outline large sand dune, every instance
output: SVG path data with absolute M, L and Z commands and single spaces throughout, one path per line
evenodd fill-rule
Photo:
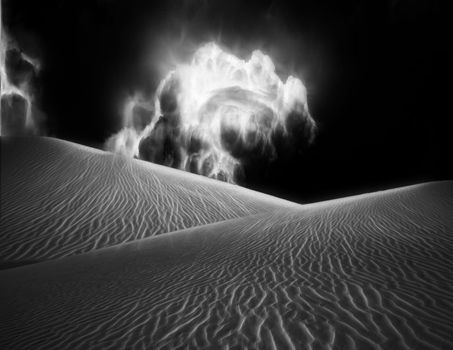
M 257 213 L 261 213 L 283 206 L 294 206 L 295 204 L 243 188 L 146 162 L 134 160 L 61 140 L 48 138 L 13 138 L 1 140 L 1 203 L 2 215 L 0 225 L 0 267 L 10 266 L 87 252 L 96 249 L 159 234 Z
M 291 205 L 217 182 L 205 181 L 212 188 L 204 193 L 226 199 L 207 207 L 208 223 L 191 221 L 193 227 L 156 236 L 144 234 L 133 237 L 134 241 L 100 249 L 93 246 L 85 253 L 0 271 L 0 349 L 152 349 L 195 348 L 224 349 L 237 348 L 288 349 L 452 349 L 453 343 L 453 182 L 430 183 L 303 206 Z M 161 171 L 170 188 L 181 192 L 176 202 L 186 206 L 191 195 L 199 196 L 199 190 L 191 190 L 204 180 L 188 174 L 133 162 L 153 179 Z M 33 243 L 30 254 L 40 247 L 46 259 L 46 249 L 58 251 L 60 242 L 44 238 Z M 31 195 L 20 208 L 32 218 L 37 208 Z M 47 236 L 67 234 L 70 220 L 47 231 Z M 57 159 L 61 158 L 54 149 L 64 144 L 60 141 L 40 140 Z M 49 176 L 56 178 L 61 171 L 68 182 L 74 177 L 56 164 Z M 22 230 L 17 216 L 16 230 L 25 238 L 34 221 Z M 123 177 L 114 184 L 133 187 L 133 178 Z M 148 217 L 146 224 L 152 230 L 161 212 Z M 213 216 L 220 204 L 230 216 Z M 84 204 L 97 211 L 98 202 L 89 202 L 89 190 Z M 29 178 L 20 182 L 33 182 L 32 167 L 23 169 Z M 203 215 L 197 209 L 183 208 L 194 216 Z M 118 220 L 126 225 L 129 219 L 125 212 Z M 158 206 L 168 193 L 152 201 Z M 156 194 L 155 184 L 150 181 L 148 189 Z M 49 202 L 59 194 L 57 190 L 48 197 Z M 95 156 L 85 162 L 99 164 Z M 88 151 L 104 157 L 109 157 L 101 152 Z M 109 229 L 102 233 L 108 242 Z M 41 248 L 39 242 L 53 242 Z M 8 207 L 11 202 L 2 200 L 2 205 Z M 232 211 L 243 204 L 242 212 Z

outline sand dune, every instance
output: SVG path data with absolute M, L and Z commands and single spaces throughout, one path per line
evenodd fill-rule
M 262 213 L 283 206 L 295 206 L 292 203 L 235 186 L 138 160 L 133 160 L 61 140 L 49 138 L 1 139 L 1 201 L 2 215 L 0 225 L 0 268 L 87 252 L 96 249 L 163 233 L 253 214 Z
M 197 222 L 190 228 L 138 240 L 59 259 L 0 271 L 0 348 L 15 349 L 166 349 L 183 348 L 228 349 L 232 348 L 291 349 L 453 349 L 453 182 L 438 182 L 419 185 L 298 207 L 259 197 L 252 192 L 234 188 L 235 201 L 246 204 L 241 211 L 203 225 Z M 143 171 L 155 178 L 154 171 L 167 171 L 168 186 L 172 189 L 174 179 L 180 179 L 178 190 L 189 196 L 198 178 L 182 173 L 143 165 Z M 205 186 L 213 186 L 206 193 L 232 197 L 231 186 L 207 181 Z M 36 207 L 24 204 L 23 211 L 32 218 Z M 230 213 L 229 199 L 219 203 Z M 150 220 L 161 221 L 156 213 Z M 53 170 L 53 178 L 60 171 Z M 88 163 L 97 161 L 94 156 Z

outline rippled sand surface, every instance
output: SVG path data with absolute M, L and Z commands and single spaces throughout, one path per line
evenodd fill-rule
M 0 203 L 2 211 L 0 226 L 0 268 L 84 253 L 101 248 L 160 234 L 258 213 L 263 213 L 281 207 L 295 206 L 295 204 L 243 188 L 146 162 L 130 159 L 65 141 L 49 138 L 37 138 L 29 139 L 1 139 L 1 192 Z
M 46 261 L 0 271 L 0 348 L 11 349 L 385 349 L 453 349 L 453 182 L 429 183 L 307 205 L 296 205 L 233 186 L 145 163 L 114 158 L 106 153 L 52 139 L 40 139 L 33 145 L 19 149 L 30 157 L 2 161 L 2 191 L 1 254 L 3 261 Z M 30 163 L 28 168 L 3 167 L 4 162 L 10 164 Z M 2 155 L 17 149 L 2 145 Z M 149 215 L 138 215 L 133 208 L 140 212 L 149 211 Z M 54 215 L 54 226 L 48 215 Z

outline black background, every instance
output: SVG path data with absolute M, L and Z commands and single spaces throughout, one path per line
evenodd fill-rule
M 124 98 L 140 88 L 151 93 L 171 63 L 169 51 L 181 59 L 187 58 L 200 43 L 215 39 L 246 59 L 252 50 L 258 48 L 269 54 L 277 63 L 277 71 L 285 80 L 288 73 L 301 77 L 307 87 L 310 110 L 319 127 L 319 133 L 313 145 L 299 155 L 279 158 L 264 171 L 247 170 L 246 186 L 301 202 L 325 199 L 431 180 L 453 179 L 450 167 L 452 146 L 451 123 L 452 44 L 449 12 L 437 1 L 375 1 L 328 1 L 317 0 L 293 2 L 277 1 L 110 1 L 50 0 L 44 1 L 2 0 L 4 26 L 26 52 L 40 57 L 42 68 L 39 78 L 39 104 L 46 115 L 48 135 L 91 145 L 101 145 L 105 139 L 121 127 L 121 108 Z

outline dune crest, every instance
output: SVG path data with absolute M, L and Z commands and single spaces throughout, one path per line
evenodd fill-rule
M 17 264 L 40 261 L 89 252 L 93 250 L 164 233 L 273 210 L 282 206 L 295 206 L 296 204 L 239 187 L 150 163 L 132 159 L 61 140 L 49 138 L 1 138 L 1 197 L 2 217 L 0 223 L 2 238 L 0 242 L 0 265 L 8 267 Z

